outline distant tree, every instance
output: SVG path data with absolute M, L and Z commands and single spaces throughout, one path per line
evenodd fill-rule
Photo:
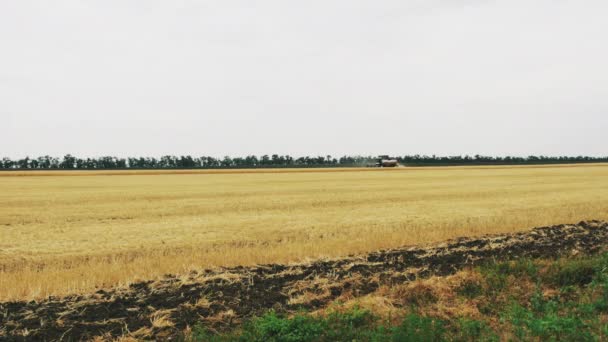
M 41 156 L 37 158 L 39 168 L 46 169 L 50 168 L 50 164 L 48 156 Z
M 123 169 L 127 168 L 127 160 L 123 158 L 114 158 L 115 164 L 115 168 Z
M 49 157 L 50 166 L 48 166 L 52 169 L 56 169 L 60 168 L 60 159 L 55 157 Z
M 69 154 L 65 155 L 59 165 L 60 168 L 65 169 L 74 169 L 76 165 L 76 158 L 73 156 Z
M 76 158 L 75 167 L 77 169 L 86 169 L 86 160 L 80 158 Z
M 264 155 L 262 156 L 260 161 L 261 165 L 266 166 L 270 164 L 270 157 L 268 155 Z
M 251 167 L 255 167 L 259 166 L 259 161 L 257 157 L 253 155 L 250 155 L 245 158 L 245 162 L 247 166 Z
M 160 168 L 175 168 L 176 166 L 176 164 L 175 157 L 167 155 L 166 156 L 162 156 L 160 159 Z
M 231 158 L 229 156 L 225 156 L 221 162 L 221 166 L 224 167 L 231 167 L 233 166 L 233 162 Z
M 26 169 L 30 168 L 30 161 L 29 157 L 24 157 L 26 158 L 20 159 L 16 162 L 18 168 L 22 169 Z

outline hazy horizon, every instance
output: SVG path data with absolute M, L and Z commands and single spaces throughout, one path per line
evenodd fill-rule
M 22 158 L 49 155 L 60 157 L 68 153 L 81 157 L 186 155 L 235 156 L 272 154 L 307 155 L 460 155 L 525 156 L 529 155 L 608 156 L 605 134 L 608 129 L 608 49 L 606 43 L 608 3 L 600 1 L 392 1 L 312 1 L 308 2 L 266 1 L 72 1 L 9 1 L 0 3 L 0 39 L 4 44 L 0 59 L 0 157 Z

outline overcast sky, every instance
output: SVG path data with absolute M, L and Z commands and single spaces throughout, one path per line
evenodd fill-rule
M 587 155 L 608 155 L 608 1 L 537 1 L 413 0 L 227 1 L 127 1 L 47 1 L 1 0 L 0 9 L 0 156 L 12 157 L 73 154 L 81 156 L 190 154 L 219 156 L 274 153 L 295 155 L 394 154 Z

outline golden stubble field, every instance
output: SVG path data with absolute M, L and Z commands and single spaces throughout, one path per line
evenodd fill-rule
M 30 299 L 90 291 L 103 287 L 128 284 L 133 281 L 217 266 L 246 265 L 258 263 L 287 263 L 322 257 L 334 257 L 399 246 L 435 242 L 456 237 L 525 230 L 535 226 L 575 222 L 585 219 L 608 219 L 608 165 L 595 164 L 575 166 L 501 167 L 464 167 L 373 169 L 201 171 L 148 171 L 0 172 L 0 300 Z

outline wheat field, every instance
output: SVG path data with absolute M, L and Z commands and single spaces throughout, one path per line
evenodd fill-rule
M 521 167 L 446 167 L 442 168 L 259 170 L 195 171 L 97 171 L 0 172 L 0 300 L 24 300 L 86 292 L 105 287 L 126 285 L 135 280 L 152 279 L 168 273 L 179 274 L 190 270 L 221 266 L 298 262 L 323 257 L 334 257 L 406 245 L 431 243 L 456 237 L 525 230 L 535 226 L 575 222 L 585 219 L 608 219 L 608 165 L 591 164 Z

